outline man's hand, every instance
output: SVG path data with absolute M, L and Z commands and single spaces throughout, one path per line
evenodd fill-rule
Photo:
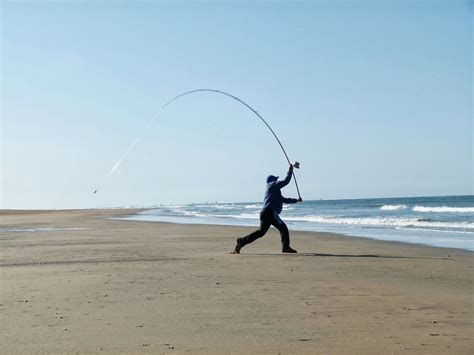
M 294 167 L 293 168 L 293 164 L 290 164 L 289 169 L 291 171 L 292 171 Z
M 297 201 L 300 202 L 302 202 L 303 201 L 301 197 L 299 197 Z

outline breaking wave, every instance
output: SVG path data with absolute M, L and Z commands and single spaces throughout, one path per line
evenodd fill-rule
M 260 204 L 252 204 L 244 206 L 245 209 L 258 209 L 262 207 L 262 205 Z
M 436 246 L 460 248 L 474 251 L 474 196 L 455 196 L 451 197 L 435 197 L 355 200 L 330 200 L 306 201 L 301 204 L 284 205 L 282 218 L 292 230 L 324 231 L 388 240 L 420 243 Z M 262 204 L 258 202 L 239 202 L 216 203 L 212 202 L 175 205 L 165 205 L 155 206 L 129 218 L 138 220 L 157 221 L 177 223 L 209 224 L 226 225 L 258 226 L 260 211 Z
M 474 213 L 474 207 L 453 207 L 445 206 L 435 207 L 415 206 L 412 210 L 416 212 L 421 212 L 448 213 Z
M 351 225 L 385 227 L 393 227 L 398 228 L 409 227 L 414 228 L 418 227 L 423 228 L 457 231 L 461 231 L 474 232 L 474 223 L 466 222 L 437 222 L 426 219 L 412 218 L 374 218 L 370 217 L 360 218 L 345 218 L 331 217 L 315 215 L 309 216 L 285 217 L 286 220 L 297 222 L 306 222 L 325 223 Z
M 198 205 L 194 205 L 194 207 L 198 208 L 209 209 L 217 209 L 228 210 L 235 209 L 235 206 L 232 204 L 202 204 Z
M 398 204 L 400 205 L 384 205 L 380 207 L 380 210 L 386 210 L 388 211 L 399 210 L 407 208 L 407 206 L 403 204 Z

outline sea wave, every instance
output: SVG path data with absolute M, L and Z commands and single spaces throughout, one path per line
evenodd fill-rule
M 186 207 L 190 208 L 195 207 L 195 208 L 214 209 L 221 209 L 226 210 L 235 209 L 235 206 L 232 204 L 201 204 L 197 205 L 187 205 Z
M 237 216 L 233 216 L 234 218 L 238 218 L 253 219 L 259 219 L 260 215 L 259 213 L 243 213 Z
M 380 210 L 392 211 L 393 210 L 399 210 L 407 208 L 407 206 L 403 204 L 398 204 L 400 205 L 384 205 L 380 207 Z
M 416 212 L 425 212 L 446 213 L 474 213 L 474 207 L 452 207 L 448 206 L 432 207 L 419 206 L 415 206 L 412 210 Z
M 291 216 L 284 218 L 289 221 L 298 222 L 307 222 L 324 223 L 350 225 L 399 228 L 408 227 L 414 228 L 418 227 L 456 231 L 460 230 L 461 231 L 474 232 L 474 223 L 466 222 L 437 222 L 429 220 L 414 218 L 388 218 L 366 217 L 357 218 L 345 217 L 331 217 L 316 215 L 310 215 L 308 216 Z
M 252 204 L 244 206 L 245 209 L 259 209 L 263 206 L 260 204 Z
M 437 221 L 430 218 L 408 217 L 404 218 L 376 216 L 372 217 L 345 217 L 334 215 L 305 214 L 303 215 L 292 215 L 282 216 L 284 220 L 296 223 L 320 223 L 338 225 L 350 225 L 364 227 L 387 228 L 425 228 L 433 230 L 460 231 L 474 233 L 474 223 L 467 221 L 458 222 L 450 221 Z M 164 213 L 169 216 L 198 218 L 213 219 L 259 220 L 259 212 L 255 211 L 244 212 L 244 209 L 235 213 L 229 212 L 225 213 L 221 213 L 207 209 L 189 210 L 175 207 L 172 211 L 168 209 L 160 211 L 160 214 Z M 395 206 L 400 210 L 405 205 L 384 205 L 386 206 Z M 154 214 L 159 211 L 155 210 L 155 213 L 149 213 Z M 395 207 L 390 210 L 396 210 Z

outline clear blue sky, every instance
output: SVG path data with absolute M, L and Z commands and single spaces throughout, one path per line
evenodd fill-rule
M 155 126 L 145 130 L 148 120 L 157 115 L 164 101 L 184 91 L 202 87 L 220 89 L 235 94 L 255 107 L 271 123 L 292 158 L 303 163 L 298 175 L 303 198 L 312 199 L 465 194 L 473 194 L 472 57 L 472 2 L 464 1 L 394 1 L 229 2 L 31 2 L 1 1 L 1 116 L 2 183 L 1 208 L 47 208 L 146 205 L 200 201 L 261 201 L 267 174 L 283 175 L 287 168 L 284 157 L 266 128 L 247 110 L 227 98 L 211 94 L 188 96 L 158 116 Z M 145 135 L 142 140 L 96 196 L 91 193 L 136 136 Z M 288 197 L 297 194 L 291 185 L 284 191 Z

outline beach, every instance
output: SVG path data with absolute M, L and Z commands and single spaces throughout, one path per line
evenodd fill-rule
M 282 254 L 279 235 L 273 228 L 265 237 L 242 249 L 241 255 L 229 255 L 235 245 L 235 239 L 251 231 L 251 227 L 183 224 L 110 219 L 136 213 L 141 210 L 114 210 L 0 211 L 1 240 L 0 281 L 0 353 L 76 352 L 83 353 L 303 353 L 442 353 L 473 354 L 474 347 L 473 253 L 468 251 L 349 237 L 335 234 L 312 232 L 291 232 L 292 245 L 300 253 L 292 255 Z

